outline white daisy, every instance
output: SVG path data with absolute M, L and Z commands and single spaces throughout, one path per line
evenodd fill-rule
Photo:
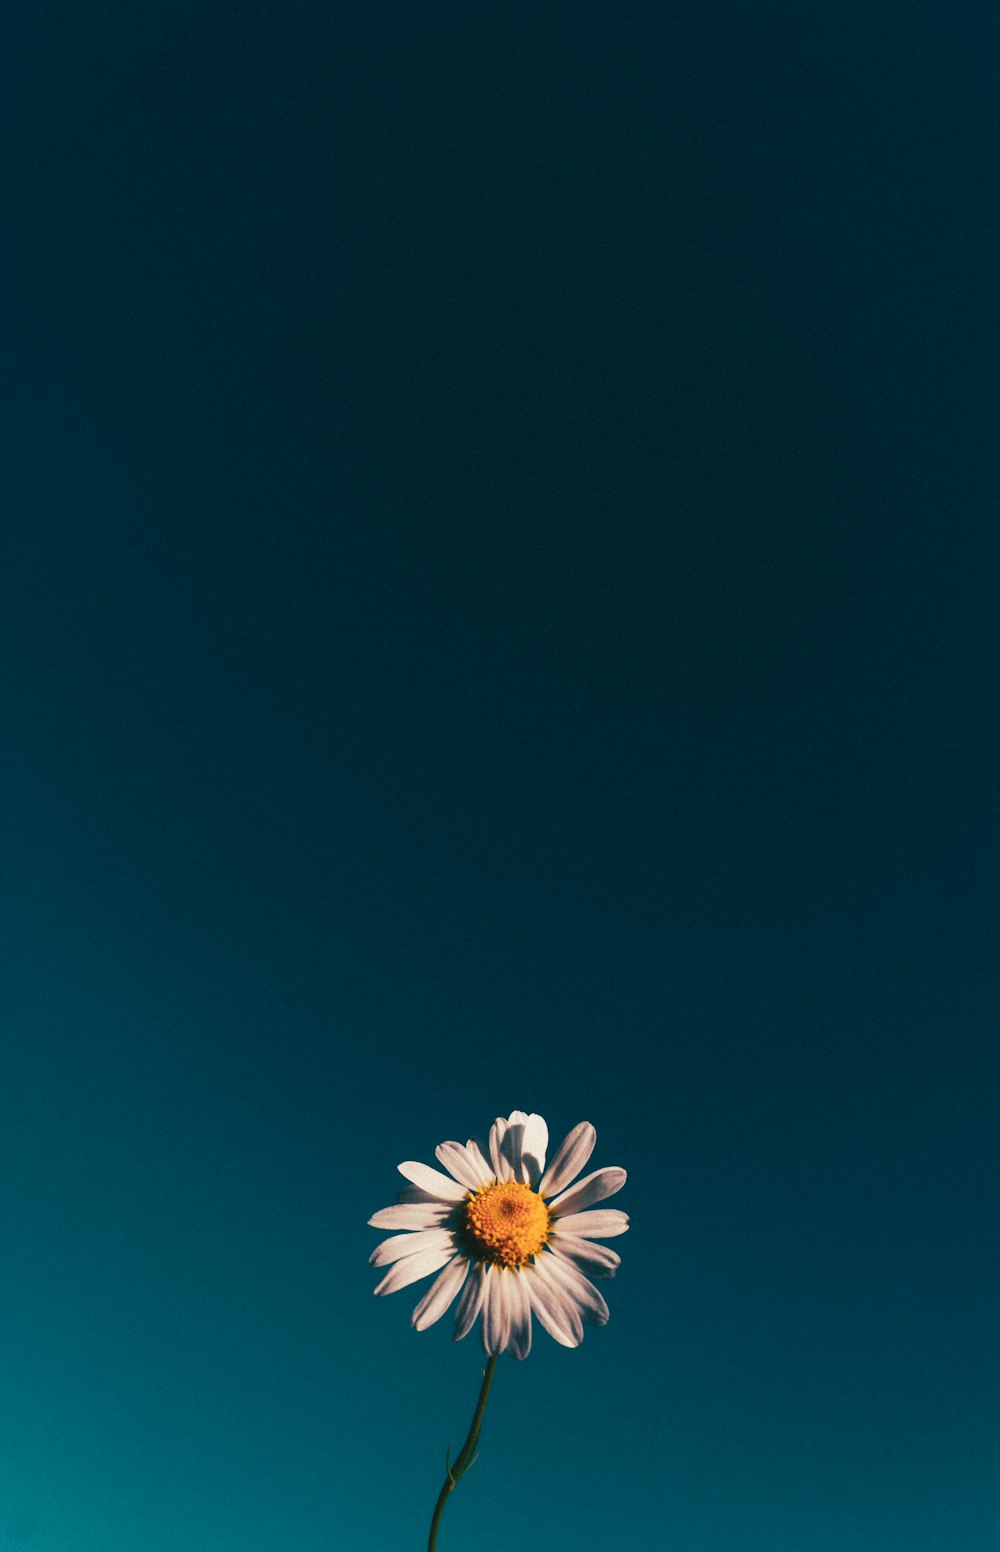
M 368 1223 L 377 1228 L 406 1231 L 383 1241 L 369 1258 L 372 1265 L 390 1267 L 374 1292 L 387 1295 L 434 1273 L 438 1275 L 413 1311 L 412 1324 L 421 1331 L 438 1320 L 458 1296 L 454 1340 L 464 1337 L 481 1313 L 483 1349 L 494 1356 L 508 1349 L 522 1359 L 530 1349 L 532 1312 L 557 1343 L 573 1348 L 582 1341 L 584 1324 L 604 1325 L 608 1319 L 608 1305 L 584 1273 L 599 1277 L 614 1277 L 621 1257 L 595 1240 L 614 1237 L 628 1230 L 628 1215 L 615 1209 L 587 1210 L 620 1190 L 627 1176 L 623 1168 L 601 1168 L 571 1185 L 589 1159 L 596 1141 L 595 1127 L 584 1121 L 571 1130 L 546 1168 L 548 1129 L 542 1116 L 516 1111 L 493 1122 L 488 1147 L 476 1140 L 441 1143 L 434 1152 L 448 1174 L 417 1162 L 403 1162 L 397 1169 L 412 1184 L 400 1193 L 397 1205 L 375 1213 Z

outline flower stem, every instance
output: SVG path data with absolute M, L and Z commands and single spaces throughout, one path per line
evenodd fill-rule
M 488 1359 L 478 1400 L 468 1435 L 453 1465 L 446 1459 L 446 1477 L 436 1503 L 431 1523 L 428 1542 L 428 1552 L 436 1552 L 438 1527 L 445 1503 L 459 1480 L 468 1470 L 474 1462 L 482 1420 L 498 1356 L 494 1354 Z

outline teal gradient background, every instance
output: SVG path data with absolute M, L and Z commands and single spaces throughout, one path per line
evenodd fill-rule
M 527 1363 L 500 1360 L 477 1464 L 446 1508 L 440 1549 L 572 1548 L 574 1552 L 992 1552 L 998 1542 L 997 967 L 997 167 L 1000 25 L 987 7 L 960 4 L 318 5 L 312 0 L 81 6 L 36 0 L 11 6 L 3 48 L 5 449 L 0 472 L 0 901 L 0 1552 L 403 1552 L 422 1547 L 448 1444 L 465 1436 L 483 1363 L 476 1343 L 409 1329 L 419 1288 L 376 1302 L 366 1218 L 399 1188 L 395 1167 L 518 1107 L 542 1111 L 555 1139 L 585 1117 L 599 1130 L 595 1162 L 630 1170 L 610 1324 L 568 1353 L 541 1334 Z

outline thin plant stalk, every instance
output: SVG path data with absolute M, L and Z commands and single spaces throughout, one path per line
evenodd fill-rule
M 453 1465 L 449 1462 L 450 1448 L 446 1456 L 446 1477 L 436 1503 L 431 1523 L 428 1541 L 428 1552 L 436 1552 L 439 1522 L 448 1497 L 461 1478 L 475 1461 L 481 1424 L 497 1361 L 497 1354 L 488 1359 L 478 1400 L 468 1435 Z

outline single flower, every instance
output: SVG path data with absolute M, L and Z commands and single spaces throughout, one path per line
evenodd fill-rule
M 542 1116 L 516 1111 L 493 1122 L 488 1141 L 443 1142 L 434 1150 L 447 1175 L 419 1162 L 402 1162 L 397 1169 L 412 1184 L 400 1193 L 397 1204 L 375 1213 L 369 1221 L 376 1228 L 405 1231 L 381 1242 L 370 1258 L 371 1265 L 390 1267 L 374 1291 L 378 1296 L 391 1293 L 434 1273 L 437 1277 L 413 1310 L 412 1325 L 422 1331 L 442 1317 L 457 1298 L 454 1339 L 465 1337 L 481 1313 L 483 1349 L 492 1356 L 509 1349 L 517 1359 L 526 1358 L 531 1344 L 532 1313 L 556 1341 L 569 1348 L 582 1342 L 584 1324 L 605 1325 L 608 1307 L 587 1276 L 614 1277 L 621 1257 L 598 1241 L 626 1232 L 628 1216 L 618 1209 L 589 1210 L 621 1189 L 627 1176 L 624 1168 L 603 1168 L 576 1180 L 594 1150 L 596 1130 L 588 1121 L 573 1127 L 546 1168 L 548 1129 Z

